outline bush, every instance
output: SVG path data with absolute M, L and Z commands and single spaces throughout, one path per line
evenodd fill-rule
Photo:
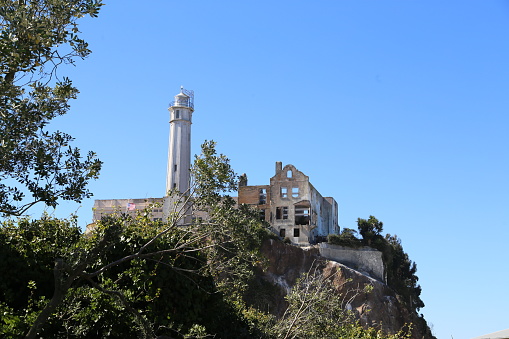
M 334 234 L 329 234 L 327 238 L 327 242 L 331 244 L 336 245 L 347 247 L 358 248 L 362 246 L 362 240 L 359 239 L 355 237 L 355 235 L 356 231 L 348 228 L 344 228 L 340 235 Z

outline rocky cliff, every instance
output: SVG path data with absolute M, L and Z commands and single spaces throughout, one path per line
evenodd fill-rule
M 406 325 L 411 323 L 413 328 L 412 338 L 434 338 L 425 321 L 422 317 L 409 310 L 392 289 L 385 284 L 340 263 L 322 258 L 317 247 L 301 248 L 272 239 L 264 242 L 262 251 L 269 261 L 268 269 L 261 274 L 260 278 L 271 283 L 274 288 L 265 302 L 272 313 L 280 315 L 285 311 L 286 305 L 283 297 L 291 288 L 302 273 L 308 272 L 312 268 L 316 267 L 321 274 L 332 277 L 332 282 L 338 292 L 347 298 L 346 308 L 354 312 L 363 325 L 376 326 L 388 333 L 395 333 Z M 372 286 L 370 293 L 357 293 L 354 291 L 362 291 L 367 284 Z

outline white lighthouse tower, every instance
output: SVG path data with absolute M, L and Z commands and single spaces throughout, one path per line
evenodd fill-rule
M 166 187 L 165 197 L 171 190 L 176 190 L 184 194 L 188 194 L 190 182 L 191 154 L 191 134 L 192 114 L 194 111 L 194 92 L 186 90 L 181 85 L 181 92 L 175 96 L 173 101 L 168 109 L 170 114 L 170 134 L 168 154 L 168 161 Z

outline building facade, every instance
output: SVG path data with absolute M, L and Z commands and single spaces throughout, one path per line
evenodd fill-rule
M 144 199 L 113 199 L 95 200 L 93 210 L 93 220 L 95 221 L 99 220 L 104 216 L 113 214 L 124 213 L 132 216 L 136 215 L 137 211 L 144 211 L 150 208 L 150 218 L 155 221 L 163 221 L 163 208 L 164 198 L 146 198 Z
M 246 204 L 256 207 L 260 212 L 260 218 L 269 222 L 276 234 L 283 238 L 288 238 L 292 243 L 302 245 L 312 244 L 320 241 L 329 234 L 339 234 L 338 215 L 338 206 L 333 197 L 323 197 L 310 182 L 307 176 L 290 164 L 283 167 L 281 162 L 276 162 L 276 168 L 275 175 L 271 178 L 269 185 L 248 186 L 245 174 L 241 178 L 239 186 L 238 199 L 238 204 Z

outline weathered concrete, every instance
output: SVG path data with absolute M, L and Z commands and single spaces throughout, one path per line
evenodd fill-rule
M 292 243 L 304 246 L 317 242 L 330 234 L 339 234 L 338 215 L 338 206 L 333 197 L 323 197 L 313 186 L 309 181 L 309 177 L 290 164 L 283 167 L 281 162 L 276 162 L 276 173 L 270 180 L 270 185 L 264 185 L 248 186 L 246 176 L 242 175 L 242 183 L 239 187 L 239 195 L 238 202 L 250 205 L 260 210 L 260 216 L 271 224 L 273 231 L 282 238 L 288 238 Z
M 364 247 L 356 249 L 325 243 L 320 243 L 319 246 L 320 255 L 330 260 L 332 260 L 353 268 L 360 272 L 368 275 L 382 282 L 385 282 L 384 265 L 383 266 L 382 253 L 379 251 L 368 247 Z
M 99 220 L 104 216 L 123 213 L 134 216 L 141 211 L 150 210 L 152 220 L 163 220 L 163 210 L 162 206 L 164 202 L 164 198 L 144 198 L 142 199 L 118 199 L 96 200 L 94 201 L 93 212 L 93 221 L 95 222 Z

